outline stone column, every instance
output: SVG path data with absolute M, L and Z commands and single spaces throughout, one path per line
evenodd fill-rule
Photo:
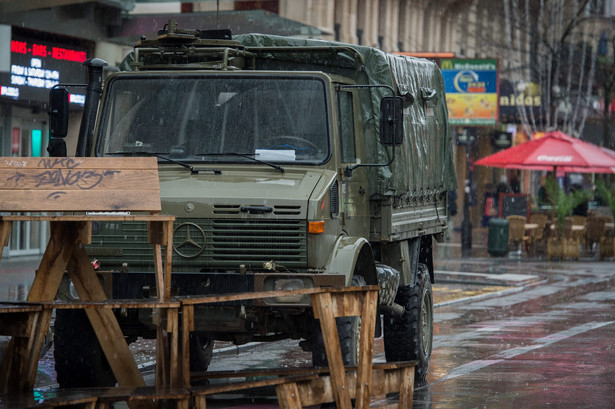
M 379 5 L 379 0 L 359 0 L 357 13 L 358 17 L 358 22 L 357 29 L 361 34 L 361 44 L 369 46 L 378 47 L 378 27 Z
M 280 16 L 307 24 L 318 28 L 326 33 L 321 36 L 322 39 L 334 40 L 334 2 L 327 0 L 304 0 L 299 2 L 295 0 L 280 0 L 279 4 Z
M 385 51 L 391 52 L 392 51 L 397 51 L 398 35 L 399 7 L 399 0 L 380 0 L 379 36 L 381 40 L 381 48 Z
M 357 14 L 358 0 L 335 0 L 335 24 L 339 31 L 339 40 L 346 43 L 357 44 L 358 40 L 357 35 Z

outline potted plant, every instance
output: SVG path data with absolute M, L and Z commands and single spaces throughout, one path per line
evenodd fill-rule
M 591 195 L 588 191 L 578 190 L 572 191 L 568 194 L 560 187 L 555 178 L 548 177 L 545 184 L 548 202 L 550 203 L 552 214 L 552 222 L 554 225 L 547 241 L 547 257 L 549 260 L 555 258 L 564 259 L 568 255 L 578 255 L 578 250 L 579 244 L 578 240 L 565 236 L 565 219 L 572 214 L 573 209 L 580 204 L 590 199 Z
M 611 190 L 607 184 L 598 180 L 595 185 L 599 195 L 605 205 L 609 207 L 614 220 L 615 220 L 615 192 Z
M 611 190 L 607 184 L 603 182 L 599 181 L 595 185 L 599 196 L 604 205 L 608 206 L 612 215 L 614 221 L 615 219 L 615 191 Z M 615 253 L 615 244 L 612 235 L 604 235 L 600 239 L 600 258 L 601 260 L 607 257 L 612 257 Z

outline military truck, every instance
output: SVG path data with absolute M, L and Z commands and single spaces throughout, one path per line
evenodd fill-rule
M 447 235 L 447 191 L 457 188 L 442 76 L 432 61 L 389 54 L 374 48 L 332 42 L 255 34 L 233 36 L 225 30 L 204 31 L 179 29 L 172 20 L 153 40 L 141 39 L 117 71 L 102 80 L 103 60 L 88 60 L 89 81 L 76 156 L 157 156 L 163 213 L 174 215 L 173 294 L 195 295 L 336 286 L 376 284 L 380 286 L 377 336 L 383 335 L 387 361 L 418 360 L 415 377 L 420 383 L 427 374 L 432 347 L 433 305 L 431 286 L 434 281 L 432 242 Z M 238 343 L 300 338 L 300 346 L 312 352 L 314 366 L 327 364 L 321 333 L 313 317 L 308 297 L 279 297 L 256 302 L 244 302 L 196 308 L 196 331 L 191 341 L 191 370 L 204 371 L 211 360 L 213 339 Z M 151 253 L 144 224 L 125 222 L 95 224 L 89 254 L 98 265 L 111 298 L 154 297 L 156 292 Z M 56 371 L 61 386 L 101 385 L 115 382 L 98 348 L 87 321 L 78 311 L 58 311 L 55 328 Z M 66 86 L 58 86 L 51 94 L 51 151 L 62 145 L 66 127 Z M 154 336 L 151 312 L 117 311 L 120 324 L 129 338 Z M 337 319 L 344 359 L 349 364 L 357 361 L 358 318 Z M 68 280 L 59 298 L 76 297 Z

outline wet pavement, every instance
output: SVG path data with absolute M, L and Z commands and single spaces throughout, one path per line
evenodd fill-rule
M 561 408 L 611 408 L 615 397 L 615 284 L 615 264 L 612 260 L 600 262 L 594 257 L 583 258 L 577 262 L 556 262 L 514 253 L 502 258 L 490 257 L 480 241 L 475 240 L 471 257 L 463 258 L 458 242 L 452 241 L 436 246 L 434 298 L 435 307 L 434 349 L 426 385 L 415 389 L 414 408 L 542 408 L 551 406 Z M 298 347 L 298 341 L 285 341 L 268 344 L 252 344 L 242 348 L 218 343 L 211 370 L 310 365 L 310 355 Z M 0 298 L 27 294 L 27 283 L 7 289 L 7 282 L 19 275 L 17 266 L 2 260 L 0 282 Z M 212 400 L 210 407 L 265 406 L 275 407 L 275 397 L 244 396 L 238 400 Z M 135 355 L 140 357 L 148 383 L 153 381 L 150 340 L 136 345 Z M 37 388 L 53 385 L 53 359 L 42 359 L 39 371 L 43 373 L 37 382 Z M 384 361 L 382 338 L 375 341 L 375 360 Z M 374 399 L 373 405 L 380 406 L 395 403 L 395 397 Z

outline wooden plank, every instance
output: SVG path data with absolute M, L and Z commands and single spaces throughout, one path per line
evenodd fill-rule
M 0 313 L 5 314 L 15 313 L 34 312 L 42 310 L 42 305 L 37 303 L 30 303 L 25 301 L 23 302 L 8 302 L 4 301 L 0 303 Z
M 304 382 L 297 382 L 297 388 L 302 405 L 306 406 L 312 406 L 327 403 L 334 402 L 334 392 L 330 376 L 322 376 L 318 378 Z M 350 395 L 354 396 L 354 376 L 349 376 L 347 383 Z
M 164 276 L 163 266 L 162 259 L 162 251 L 161 246 L 158 242 L 153 245 L 153 258 L 155 274 L 156 285 L 157 291 L 157 296 L 159 301 L 168 301 L 166 283 Z
M 139 387 L 119 387 L 97 388 L 88 388 L 88 391 L 97 396 L 100 402 L 110 402 L 144 400 L 154 399 L 177 400 L 188 399 L 190 396 L 190 390 L 182 387 L 164 386 L 143 386 Z
M 51 191 L 58 190 L 87 192 L 91 190 L 106 191 L 113 191 L 122 186 L 139 191 L 159 191 L 159 183 L 157 170 L 132 169 L 120 168 L 116 170 L 100 170 L 88 168 L 86 169 L 50 169 L 44 170 L 38 169 L 18 170 L 0 169 L 0 189 L 8 195 L 19 191 Z
M 14 212 L 37 211 L 138 211 L 159 212 L 161 208 L 159 193 L 159 183 L 156 158 L 0 158 L 0 189 L 3 193 L 0 197 L 0 211 Z
M 276 393 L 278 398 L 278 402 L 281 409 L 301 409 L 302 405 L 299 397 L 299 393 L 295 382 L 287 383 L 276 386 Z
M 311 374 L 309 375 L 304 375 L 291 377 L 260 379 L 245 381 L 225 382 L 214 384 L 199 386 L 195 386 L 191 387 L 192 396 L 202 396 L 247 390 L 252 389 L 279 385 L 287 383 L 300 382 L 318 378 L 317 374 Z
M 414 381 L 414 361 L 408 366 L 402 366 L 395 368 L 383 369 L 379 368 L 373 370 L 372 374 L 371 387 L 372 396 L 400 392 L 400 399 L 402 399 L 401 393 L 405 393 L 403 397 L 406 406 L 401 405 L 397 406 L 401 409 L 409 408 L 412 403 L 412 392 L 409 387 Z M 334 399 L 334 388 L 330 376 L 321 376 L 316 378 L 297 382 L 297 388 L 301 402 L 304 407 L 332 402 Z M 346 381 L 350 397 L 355 399 L 357 390 L 357 375 L 355 371 L 350 371 L 347 375 Z
M 158 170 L 157 158 L 153 157 L 52 157 L 0 157 L 0 169 L 50 169 L 63 168 L 72 169 L 85 167 L 100 170 L 125 168 L 126 169 Z
M 76 405 L 83 405 L 80 407 L 94 409 L 96 403 L 98 398 L 87 391 L 77 390 L 54 390 L 52 391 L 37 391 L 35 400 L 32 393 L 16 395 L 14 394 L 3 396 L 0 405 L 1 409 L 18 409 L 51 408 L 59 408 L 72 407 Z
M 313 308 L 319 318 L 322 331 L 326 354 L 329 368 L 336 407 L 339 409 L 351 409 L 352 407 L 344 370 L 344 366 L 340 348 L 340 344 L 335 317 L 334 318 L 331 294 L 326 293 L 312 294 L 312 300 Z
M 35 384 L 38 364 L 44 339 L 47 334 L 50 325 L 52 312 L 49 310 L 44 310 L 39 313 L 32 314 L 32 320 L 31 331 L 27 340 L 27 351 L 26 353 L 27 359 L 23 360 L 22 362 L 23 367 L 21 379 L 22 385 L 19 390 L 29 389 L 31 385 Z
M 316 374 L 328 374 L 329 368 L 300 367 L 294 368 L 284 368 L 266 368 L 220 371 L 208 371 L 199 376 L 192 378 L 196 380 L 232 378 L 267 377 L 279 377 Z M 416 361 L 399 361 L 397 362 L 382 362 L 373 364 L 373 370 L 394 370 L 408 367 L 413 369 L 416 365 Z M 357 372 L 357 366 L 344 367 L 347 373 Z M 191 307 L 184 307 L 184 311 Z
M 414 367 L 406 367 L 401 370 L 401 380 L 399 384 L 399 402 L 398 407 L 412 409 L 413 401 L 414 383 L 414 379 L 415 371 Z
M 87 222 L 98 221 L 102 222 L 123 221 L 141 221 L 145 222 L 154 220 L 161 221 L 174 221 L 175 217 L 173 216 L 157 214 L 153 215 L 132 215 L 120 213 L 116 214 L 105 212 L 99 213 L 91 213 L 83 215 L 43 215 L 0 215 L 0 220 L 7 221 L 38 221 L 61 222 Z
M 165 294 L 165 300 L 169 300 L 171 296 L 172 278 L 172 268 L 173 246 L 173 227 L 172 223 L 165 223 L 165 226 L 163 238 L 164 239 L 162 244 L 165 248 L 164 264 Z
M 86 194 L 80 191 L 57 190 L 33 190 L 15 191 L 8 194 L 4 190 L 0 202 L 0 211 L 14 212 L 77 211 L 136 211 L 157 212 L 161 210 L 160 200 L 158 192 L 147 194 L 143 192 L 131 192 L 124 190 L 90 191 Z
M 256 299 L 298 295 L 306 295 L 322 293 L 326 292 L 331 294 L 351 292 L 361 292 L 371 290 L 377 291 L 380 287 L 376 286 L 364 286 L 362 287 L 325 287 L 309 288 L 294 290 L 266 291 L 245 293 L 237 293 L 201 296 L 185 296 L 173 297 L 184 305 L 192 305 L 216 303 L 231 301 L 251 300 Z
M 1 259 L 3 247 L 8 246 L 10 241 L 10 236 L 12 228 L 12 222 L 0 219 L 0 259 Z
M 374 291 L 368 291 L 361 297 L 357 294 L 349 297 L 355 300 L 360 299 L 362 303 L 360 338 L 360 344 L 358 364 L 357 377 L 356 409 L 368 409 L 370 405 L 370 392 L 372 376 L 372 372 L 373 350 L 378 297 L 378 292 Z
M 178 386 L 182 385 L 183 380 L 181 371 L 182 367 L 180 360 L 179 349 L 179 309 L 166 309 L 165 313 L 167 317 L 167 331 L 170 335 L 170 342 L 168 354 L 168 358 L 170 362 L 170 380 L 169 385 L 174 386 Z M 189 365 L 187 369 L 189 372 Z
M 282 377 L 302 375 L 320 374 L 324 374 L 328 373 L 328 368 L 298 367 L 300 368 L 264 368 L 244 370 L 212 371 L 208 371 L 198 376 L 193 377 L 192 379 L 198 381 L 213 379 L 240 378 L 267 377 Z M 357 370 L 355 366 L 353 370 Z
M 46 308 L 61 309 L 114 309 L 121 308 L 132 309 L 149 308 L 156 309 L 179 308 L 181 302 L 175 301 L 161 302 L 156 300 L 148 299 L 109 299 L 111 300 L 91 301 L 67 301 L 43 302 L 39 303 Z
M 190 332 L 194 330 L 194 306 L 192 305 L 182 306 L 182 333 L 181 342 L 183 381 L 184 386 L 188 387 L 191 385 L 190 366 Z
M 335 317 L 359 316 L 363 313 L 364 299 L 364 294 L 356 294 L 356 296 L 352 297 L 347 296 L 348 293 L 331 293 L 332 303 L 332 310 Z

